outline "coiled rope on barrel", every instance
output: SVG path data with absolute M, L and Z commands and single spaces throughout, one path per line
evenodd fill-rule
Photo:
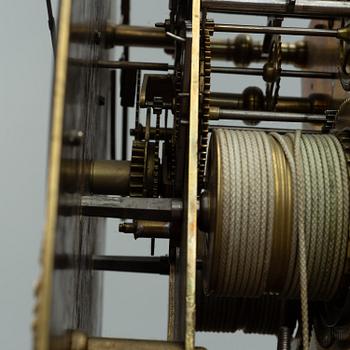
M 218 262 L 218 269 L 217 284 L 220 290 L 219 295 L 237 295 L 254 296 L 264 292 L 268 275 L 271 251 L 272 235 L 272 227 L 274 204 L 274 190 L 273 179 L 268 175 L 272 168 L 272 161 L 270 147 L 267 135 L 256 132 L 248 133 L 244 132 L 235 134 L 227 130 L 219 130 L 222 171 L 222 186 L 226 189 L 222 192 L 223 204 L 223 211 L 222 232 L 219 244 L 221 253 Z M 250 212 L 255 215 L 246 215 Z
M 336 293 L 343 274 L 347 247 L 349 220 L 349 180 L 344 152 L 338 139 L 334 135 L 291 134 L 282 135 L 275 133 L 268 134 L 264 132 L 229 130 L 216 130 L 213 135 L 218 145 L 220 161 L 220 193 L 222 198 L 219 228 L 209 239 L 209 244 L 215 243 L 217 248 L 209 258 L 212 271 L 206 278 L 211 281 L 207 284 L 214 295 L 232 297 L 258 297 L 268 293 L 277 294 L 284 298 L 297 298 L 300 293 L 304 310 L 306 297 L 315 300 L 330 300 Z M 273 243 L 277 237 L 286 239 L 281 232 L 274 230 L 274 221 L 279 208 L 276 201 L 277 196 L 284 201 L 289 200 L 292 216 L 289 243 L 274 245 L 288 250 L 281 252 L 272 251 Z M 285 269 L 276 276 L 281 282 L 278 290 L 271 288 L 269 282 L 275 268 L 271 261 L 277 262 L 280 255 L 288 257 Z M 275 192 L 287 190 L 285 185 L 275 185 L 283 174 L 291 177 L 292 196 Z M 277 172 L 275 161 L 281 159 L 281 154 L 285 160 Z M 277 158 L 273 152 L 279 152 Z

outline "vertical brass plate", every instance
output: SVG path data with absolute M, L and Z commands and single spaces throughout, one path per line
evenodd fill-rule
M 91 255 L 101 253 L 104 247 L 104 221 L 97 218 L 87 218 L 80 215 L 80 195 L 88 191 L 83 178 L 83 160 L 106 159 L 109 91 L 109 76 L 107 71 L 94 68 L 91 63 L 93 60 L 107 58 L 108 54 L 99 35 L 103 30 L 111 10 L 111 1 L 87 0 L 61 0 L 60 9 L 52 103 L 50 145 L 48 171 L 46 222 L 41 258 L 42 272 L 38 288 L 34 328 L 34 349 L 45 350 L 57 348 L 64 349 L 67 344 L 62 344 L 66 331 L 72 329 L 81 329 L 89 335 L 96 335 L 100 334 L 102 292 L 101 275 L 91 269 Z M 71 170 L 76 179 L 76 187 L 68 189 L 62 187 L 61 174 L 61 166 L 62 160 L 71 164 Z M 70 42 L 70 30 L 73 24 L 86 24 L 90 34 L 84 41 L 76 43 Z M 75 204 L 71 211 L 62 211 L 60 204 L 64 196 L 69 196 Z M 73 65 L 71 59 L 80 59 L 86 63 L 81 66 Z
M 185 208 L 186 238 L 186 250 L 182 253 L 186 255 L 186 268 L 185 272 L 186 276 L 185 291 L 185 349 L 190 350 L 194 348 L 195 338 L 195 296 L 196 274 L 197 229 L 197 190 L 198 156 L 198 126 L 199 104 L 199 69 L 200 47 L 200 0 L 192 0 L 192 38 L 191 61 L 190 96 L 189 130 L 187 179 Z
M 189 91 L 189 103 L 184 103 L 184 121 L 189 122 L 181 124 L 183 128 L 180 133 L 180 144 L 183 145 L 183 152 L 185 168 L 185 185 L 183 190 L 184 208 L 184 214 L 181 228 L 181 240 L 180 247 L 176 247 L 176 262 L 171 268 L 170 272 L 169 287 L 170 291 L 169 296 L 168 339 L 178 341 L 184 343 L 185 350 L 193 350 L 195 346 L 195 293 L 196 271 L 197 229 L 197 186 L 198 150 L 198 121 L 199 99 L 199 63 L 200 33 L 200 0 L 192 0 L 192 12 L 191 23 L 192 27 L 188 27 L 187 35 L 183 58 L 185 64 L 189 69 L 184 70 L 183 83 L 184 81 L 183 91 Z

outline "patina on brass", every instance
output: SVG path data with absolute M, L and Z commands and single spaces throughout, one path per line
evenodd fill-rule
M 106 160 L 102 161 L 95 161 L 91 162 L 91 170 L 89 178 L 90 187 L 91 193 L 104 194 L 108 194 L 129 195 L 130 161 L 121 161 Z
M 291 244 L 293 217 L 293 208 L 292 183 L 290 167 L 283 151 L 278 142 L 271 136 L 269 138 L 272 149 L 273 175 L 274 179 L 274 189 L 275 193 L 274 202 L 274 209 L 273 236 L 271 260 L 268 282 L 268 290 L 271 292 L 278 292 L 282 288 L 284 279 L 288 268 Z
M 83 173 L 85 185 L 85 192 L 97 194 L 124 195 L 129 195 L 130 165 L 130 161 L 100 160 L 90 161 L 81 162 L 79 166 Z M 61 165 L 61 187 L 64 192 L 76 192 L 80 185 L 76 170 L 76 163 L 72 160 L 62 160 Z

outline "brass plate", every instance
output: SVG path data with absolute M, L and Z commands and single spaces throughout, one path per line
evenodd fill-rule
M 170 294 L 169 316 L 168 339 L 179 341 L 184 343 L 185 350 L 193 350 L 195 346 L 195 300 L 196 278 L 197 224 L 197 191 L 198 135 L 199 91 L 199 62 L 200 32 L 200 0 L 192 0 L 192 29 L 186 40 L 184 56 L 185 64 L 192 69 L 186 69 L 183 79 L 186 86 L 185 91 L 189 88 L 190 95 L 188 119 L 188 123 L 184 128 L 185 133 L 181 133 L 180 137 L 183 142 L 184 151 L 185 177 L 183 193 L 184 201 L 184 213 L 183 222 L 181 228 L 181 239 L 180 248 L 176 248 L 176 262 L 174 268 L 171 268 L 171 272 L 169 288 L 175 288 Z
M 52 103 L 50 145 L 48 169 L 47 203 L 46 222 L 41 258 L 42 272 L 37 292 L 37 300 L 34 329 L 34 347 L 38 350 L 46 350 L 55 348 L 60 338 L 70 329 L 81 329 L 89 335 L 96 335 L 100 334 L 102 292 L 101 275 L 91 269 L 90 259 L 93 253 L 101 253 L 104 247 L 104 221 L 100 219 L 81 217 L 80 212 L 80 195 L 87 190 L 83 180 L 81 163 L 85 160 L 106 159 L 106 139 L 108 121 L 109 77 L 108 72 L 96 69 L 90 64 L 93 60 L 107 57 L 107 53 L 101 44 L 96 44 L 96 34 L 102 30 L 110 12 L 111 2 L 94 0 L 87 3 L 83 0 L 61 0 L 60 9 Z M 61 185 L 61 160 L 69 161 L 76 178 L 76 189 L 68 195 L 74 198 L 75 206 L 70 213 L 62 212 L 60 204 L 63 195 L 67 195 Z M 79 43 L 70 42 L 70 31 L 73 23 L 86 23 L 90 29 L 89 39 Z M 70 59 L 80 59 L 87 63 L 82 66 L 70 65 Z M 72 135 L 79 130 L 81 135 L 74 141 L 67 139 L 67 135 Z M 99 96 L 106 98 L 105 105 L 101 105 L 102 100 Z

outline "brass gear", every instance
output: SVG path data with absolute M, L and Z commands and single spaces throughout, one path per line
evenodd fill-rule
M 201 56 L 200 79 L 200 90 L 201 88 L 200 104 L 201 108 L 199 118 L 199 133 L 198 156 L 198 186 L 199 192 L 204 186 L 204 179 L 209 137 L 209 128 L 210 106 L 210 95 L 211 73 L 211 36 L 214 30 L 214 22 L 211 20 L 205 20 L 204 18 L 202 31 Z
M 159 161 L 156 150 L 156 142 L 133 140 L 131 163 L 129 190 L 131 197 L 149 197 L 158 196 L 159 178 Z
M 181 66 L 177 66 L 174 73 L 175 95 L 174 106 L 173 110 L 174 120 L 174 131 L 172 139 L 172 145 L 171 168 L 171 178 L 172 186 L 175 187 L 175 180 L 176 158 L 176 148 L 177 142 L 179 138 L 180 124 L 180 99 L 179 95 L 182 90 L 182 71 L 180 67 Z
M 130 174 L 130 182 L 129 186 L 130 190 L 130 196 L 135 197 L 143 197 L 144 181 L 144 175 L 146 163 L 147 152 L 146 145 L 145 141 L 134 140 L 132 147 L 131 165 Z
M 282 54 L 282 44 L 280 35 L 273 35 L 270 46 L 268 62 L 264 66 L 264 79 L 266 82 L 266 109 L 269 111 L 273 111 L 275 110 L 278 99 L 280 87 L 281 74 Z

